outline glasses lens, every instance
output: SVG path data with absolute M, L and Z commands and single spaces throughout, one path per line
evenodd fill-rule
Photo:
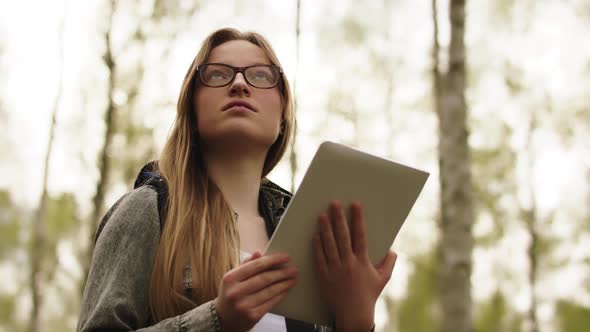
M 276 67 L 268 66 L 254 66 L 246 69 L 245 71 L 245 75 L 248 82 L 255 87 L 262 88 L 269 88 L 273 87 L 277 84 L 279 77 L 279 71 Z
M 204 65 L 200 71 L 200 76 L 201 80 L 204 84 L 209 86 L 216 87 L 225 85 L 232 80 L 234 73 L 232 68 L 223 65 L 213 64 Z

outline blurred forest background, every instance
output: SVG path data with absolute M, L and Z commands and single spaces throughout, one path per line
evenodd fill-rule
M 294 144 L 270 178 L 284 187 L 295 190 L 316 149 L 323 140 L 336 141 L 431 172 L 431 176 L 393 246 L 400 256 L 392 279 L 378 303 L 377 324 L 378 331 L 540 331 L 590 331 L 590 76 L 590 1 L 586 0 L 367 0 L 219 0 L 83 1 L 1 0 L 0 5 L 0 289 L 0 331 L 75 331 L 93 230 L 106 209 L 130 188 L 142 164 L 158 157 L 174 117 L 176 100 L 183 76 L 206 34 L 225 26 L 258 31 L 270 38 L 296 93 L 297 129 Z

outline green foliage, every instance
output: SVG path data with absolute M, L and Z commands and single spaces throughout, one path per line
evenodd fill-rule
M 198 10 L 202 5 L 201 1 L 192 1 L 170 0 L 154 0 L 151 14 L 150 19 L 155 22 L 159 22 L 163 20 L 170 20 L 177 19 L 188 13 L 192 13 Z
M 548 259 L 554 251 L 555 252 L 559 245 L 560 241 L 558 237 L 553 234 L 547 233 L 549 232 L 545 232 L 537 235 L 537 240 L 534 248 L 535 256 L 541 261 L 545 262 L 547 257 Z M 551 264 L 551 267 L 558 269 L 562 267 L 567 262 L 554 262 L 554 264 Z
M 153 129 L 140 125 L 129 119 L 125 123 L 125 127 L 122 134 L 124 137 L 125 147 L 121 150 L 127 152 L 116 156 L 115 162 L 118 169 L 122 170 L 122 181 L 129 185 L 133 184 L 133 181 L 141 168 L 146 162 L 154 158 L 156 153 L 155 151 L 153 137 Z
M 159 31 L 166 38 L 166 29 L 157 29 L 162 25 L 166 25 L 171 19 L 180 20 L 194 12 L 200 6 L 198 1 L 191 4 L 182 4 L 178 1 L 165 1 L 159 0 L 154 2 L 151 15 L 147 17 L 139 17 L 130 32 L 126 37 L 126 48 L 114 59 L 118 66 L 117 69 L 115 86 L 120 95 L 124 96 L 116 106 L 116 116 L 113 123 L 115 128 L 111 147 L 109 176 L 114 183 L 124 183 L 130 186 L 142 166 L 156 155 L 154 146 L 153 129 L 145 124 L 145 118 L 147 113 L 156 113 L 158 109 L 146 109 L 141 103 L 145 98 L 145 92 L 142 85 L 145 81 L 146 59 L 143 53 L 149 40 L 156 39 L 153 34 L 146 37 L 145 26 L 149 26 Z
M 556 305 L 556 315 L 560 327 L 559 331 L 572 332 L 587 332 L 590 325 L 590 308 L 565 300 L 559 300 Z
M 525 0 L 518 1 L 512 0 L 496 0 L 492 1 L 489 1 L 490 9 L 488 13 L 490 16 L 492 24 L 498 29 L 504 29 L 511 32 L 512 26 L 516 25 L 519 20 L 528 19 L 528 16 L 518 14 L 523 13 L 530 13 L 534 11 L 535 1 Z
M 19 235 L 21 228 L 21 221 L 17 210 L 14 206 L 10 196 L 10 193 L 6 191 L 0 190 L 0 260 L 6 258 L 12 251 L 16 249 L 19 243 Z
M 483 304 L 480 310 L 479 316 L 476 322 L 476 331 L 481 332 L 490 332 L 497 331 L 501 330 L 502 320 L 506 314 L 506 303 L 504 298 L 500 292 L 496 292 L 491 298 L 489 302 Z
M 334 20 L 324 20 L 320 27 L 319 36 L 320 46 L 325 52 L 330 53 L 330 51 L 339 51 L 343 49 L 358 51 L 358 47 L 363 47 L 371 33 L 371 27 L 367 25 L 359 13 L 362 12 L 362 7 L 353 3 L 347 6 L 345 15 Z M 328 15 L 333 15 L 333 7 L 329 5 L 322 9 Z
M 81 225 L 81 221 L 78 215 L 78 204 L 73 193 L 63 193 L 56 197 L 49 197 L 47 204 L 46 217 L 45 221 L 46 241 L 43 253 L 43 260 L 42 264 L 44 273 L 46 273 L 48 280 L 52 280 L 58 264 L 58 255 L 57 248 L 59 241 L 67 237 L 77 231 Z
M 9 321 L 13 318 L 15 310 L 15 297 L 13 296 L 0 294 L 0 323 L 10 322 Z
M 50 242 L 55 243 L 66 234 L 77 227 L 80 223 L 80 220 L 78 216 L 78 204 L 73 193 L 63 193 L 56 197 L 48 199 L 46 224 L 47 236 Z
M 17 307 L 16 306 L 16 295 L 12 295 L 0 294 L 0 331 L 23 332 L 27 329 L 23 323 L 23 322 L 18 321 L 15 317 Z
M 516 153 L 509 146 L 507 141 L 510 136 L 510 129 L 503 123 L 499 129 L 503 132 L 501 140 L 494 146 L 470 150 L 472 154 L 473 174 L 473 187 L 474 201 L 476 205 L 476 210 L 480 213 L 486 213 L 490 215 L 494 224 L 494 228 L 490 233 L 479 236 L 476 240 L 477 245 L 492 246 L 505 235 L 505 221 L 510 218 L 509 213 L 502 202 L 510 195 L 514 195 L 516 188 L 514 176 L 514 166 L 516 159 Z
M 12 260 L 14 251 L 20 248 L 20 233 L 24 227 L 22 224 L 23 212 L 18 209 L 12 200 L 10 193 L 5 190 L 0 190 L 0 261 Z M 24 326 L 20 325 L 14 318 L 16 310 L 16 301 L 18 294 L 12 294 L 0 293 L 0 330 L 13 331 L 17 332 L 24 331 Z M 6 282 L 15 282 L 22 283 L 25 281 L 16 280 Z
M 366 27 L 361 23 L 352 15 L 348 15 L 341 21 L 342 31 L 346 42 L 352 46 L 358 46 L 362 44 L 366 40 L 368 32 Z
M 521 331 L 522 317 L 519 316 L 511 312 L 509 306 L 501 292 L 496 291 L 488 301 L 482 304 L 477 315 L 475 324 L 476 332 L 494 332 L 498 331 L 515 332 Z
M 506 86 L 510 92 L 512 96 L 516 96 L 524 92 L 527 87 L 522 83 L 524 74 L 522 69 L 510 61 L 506 61 L 503 68 L 504 74 L 504 82 Z
M 421 257 L 417 257 L 415 261 L 415 269 L 409 279 L 406 297 L 400 301 L 397 310 L 397 319 L 400 332 L 426 332 L 435 331 L 438 324 L 438 320 L 435 313 L 436 297 L 436 267 L 434 254 L 430 254 Z

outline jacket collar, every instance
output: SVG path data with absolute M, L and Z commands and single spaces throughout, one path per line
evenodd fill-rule
M 259 197 L 259 210 L 262 216 L 264 217 L 269 237 L 271 236 L 277 226 L 280 219 L 290 201 L 292 194 L 275 183 L 264 177 L 261 182 Z M 151 161 L 142 168 L 137 177 L 134 184 L 134 188 L 147 184 L 154 179 L 162 179 L 162 177 L 158 171 L 158 161 Z
M 273 182 L 265 178 L 261 182 L 259 198 L 259 209 L 262 216 L 264 217 L 269 237 L 271 236 L 278 224 L 281 217 L 290 201 L 292 194 Z

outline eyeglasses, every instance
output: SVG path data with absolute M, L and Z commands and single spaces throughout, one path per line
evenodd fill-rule
M 206 86 L 211 87 L 222 87 L 231 83 L 235 78 L 238 73 L 242 73 L 247 83 L 254 87 L 262 89 L 269 89 L 275 87 L 278 83 L 281 77 L 282 71 L 279 66 L 271 65 L 254 65 L 242 67 L 235 67 L 230 65 L 219 63 L 208 63 L 197 66 L 197 70 L 200 81 Z

